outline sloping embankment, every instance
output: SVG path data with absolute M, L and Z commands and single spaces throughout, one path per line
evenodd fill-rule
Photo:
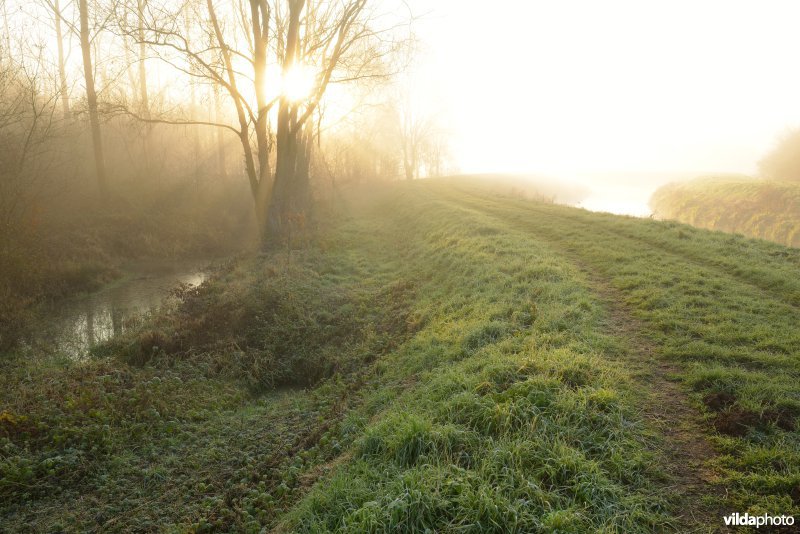
M 746 177 L 722 177 L 718 178 L 702 178 L 687 182 L 666 185 L 655 192 L 650 202 L 657 218 L 675 220 L 701 228 L 741 234 L 746 236 L 764 239 L 794 247 L 800 247 L 800 184 L 790 182 L 762 181 Z

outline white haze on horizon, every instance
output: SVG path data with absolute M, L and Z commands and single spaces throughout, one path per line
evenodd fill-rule
M 462 173 L 505 173 L 545 175 L 604 191 L 594 207 L 620 213 L 647 215 L 646 198 L 660 184 L 703 174 L 726 173 L 756 174 L 758 161 L 784 131 L 800 125 L 800 69 L 795 68 L 800 39 L 796 24 L 800 17 L 800 2 L 788 0 L 677 0 L 665 2 L 635 0 L 581 1 L 516 1 L 410 0 L 410 7 L 419 18 L 411 25 L 424 47 L 415 76 L 415 90 L 429 99 L 429 107 L 444 117 L 452 138 L 453 160 Z M 628 191 L 630 198 L 613 199 Z

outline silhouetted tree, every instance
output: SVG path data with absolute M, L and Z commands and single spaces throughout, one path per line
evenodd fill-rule
M 97 96 L 96 92 L 91 50 L 91 42 L 89 24 L 89 10 L 87 0 L 79 0 L 79 6 L 80 28 L 79 32 L 88 110 L 90 123 L 96 175 L 98 186 L 101 196 L 105 196 L 107 192 L 107 182 L 99 117 Z
M 56 35 L 58 60 L 59 86 L 61 97 L 63 114 L 66 119 L 70 114 L 69 97 L 66 76 L 65 62 L 62 29 L 62 18 L 59 0 L 54 0 L 52 5 L 54 13 L 54 19 Z
M 200 78 L 226 92 L 235 109 L 236 127 L 220 122 L 139 117 L 152 122 L 168 122 L 180 124 L 205 124 L 222 127 L 236 132 L 243 151 L 246 174 L 249 182 L 260 232 L 264 242 L 286 238 L 295 222 L 306 220 L 310 199 L 309 164 L 314 138 L 319 136 L 313 119 L 330 84 L 382 77 L 390 74 L 385 60 L 396 44 L 383 34 L 390 30 L 375 30 L 373 13 L 367 10 L 368 0 L 250 0 L 248 10 L 242 2 L 221 11 L 212 0 L 206 0 L 203 15 L 190 1 L 179 8 L 184 10 L 195 9 L 193 30 L 205 32 L 206 40 L 191 39 L 187 29 L 175 25 L 176 11 L 163 1 L 159 7 L 151 0 L 148 9 L 157 15 L 146 21 L 145 33 L 132 36 L 161 54 L 161 59 L 194 78 Z M 280 94 L 277 98 L 268 99 L 267 67 L 271 63 L 282 71 L 285 80 L 298 68 L 313 71 L 313 81 L 306 96 Z M 270 111 L 277 106 L 274 138 L 269 123 Z M 177 52 L 189 65 L 182 64 L 172 56 Z M 255 94 L 255 102 L 250 101 L 248 94 Z M 242 62 L 252 68 L 242 70 Z M 273 150 L 275 169 L 271 166 Z

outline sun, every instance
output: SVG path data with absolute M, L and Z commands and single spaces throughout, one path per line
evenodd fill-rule
M 282 94 L 289 100 L 295 102 L 301 102 L 307 100 L 311 95 L 315 87 L 316 81 L 316 74 L 314 70 L 308 66 L 304 65 L 294 65 L 282 78 Z

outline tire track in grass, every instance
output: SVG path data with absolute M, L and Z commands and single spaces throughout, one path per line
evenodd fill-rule
M 759 291 L 764 297 L 780 302 L 795 309 L 800 309 L 800 285 L 793 281 L 788 273 L 783 272 L 778 275 L 768 272 L 760 266 L 757 271 L 751 271 L 751 276 L 741 270 L 741 265 L 723 259 L 713 260 L 696 252 L 689 247 L 668 243 L 649 234 L 635 235 L 617 227 L 616 221 L 607 218 L 620 216 L 601 213 L 585 213 L 577 211 L 569 220 L 571 224 L 578 224 L 593 232 L 601 231 L 660 251 L 679 258 L 683 261 L 714 272 L 722 276 L 728 277 Z M 529 202 L 527 206 L 520 205 L 519 200 L 509 199 L 505 202 L 498 204 L 498 200 L 476 195 L 462 188 L 456 188 L 461 192 L 479 199 L 501 205 L 505 212 L 509 207 L 530 212 L 534 211 L 545 216 L 542 209 Z M 777 265 L 776 269 L 791 270 L 796 266 L 792 265 Z M 713 242 L 713 252 L 721 254 L 721 246 Z M 705 230 L 687 226 L 688 231 L 697 232 L 705 232 Z M 581 220 L 588 215 L 592 216 L 593 222 Z M 564 219 L 563 215 L 547 213 L 548 217 L 555 216 Z M 778 249 L 780 245 L 770 243 L 769 246 Z M 639 222 L 646 224 L 653 222 L 643 219 Z M 673 221 L 660 221 L 660 224 L 669 224 Z M 732 239 L 734 235 L 727 236 Z
M 711 495 L 721 496 L 720 488 L 715 484 L 720 477 L 709 465 L 717 455 L 709 440 L 700 416 L 673 377 L 679 373 L 679 368 L 660 358 L 658 345 L 641 333 L 647 330 L 644 324 L 635 317 L 624 301 L 624 296 L 596 271 L 587 267 L 581 258 L 552 236 L 545 236 L 543 232 L 537 232 L 536 237 L 543 238 L 554 253 L 566 259 L 582 274 L 586 284 L 606 312 L 606 331 L 621 342 L 624 350 L 619 356 L 618 362 L 635 371 L 631 374 L 637 381 L 643 400 L 642 413 L 661 437 L 661 452 L 667 463 L 666 467 L 671 479 L 668 489 L 676 495 L 680 495 L 681 504 L 677 511 L 680 532 L 707 532 L 721 523 L 722 511 L 717 507 L 705 503 L 703 497 Z M 472 209 L 489 216 L 508 227 L 520 229 L 520 221 L 510 220 L 471 203 Z M 465 204 L 464 199 L 445 195 L 463 208 Z
M 604 226 L 602 230 L 612 235 L 635 242 L 658 250 L 664 253 L 681 258 L 681 260 L 699 267 L 710 270 L 720 275 L 732 278 L 739 282 L 747 285 L 756 290 L 766 298 L 779 301 L 796 309 L 800 308 L 800 293 L 796 292 L 787 293 L 785 289 L 775 287 L 750 278 L 737 271 L 731 270 L 733 266 L 723 263 L 711 261 L 688 250 L 683 249 L 652 239 L 641 236 L 634 235 L 614 227 Z M 598 228 L 584 221 L 576 221 L 586 228 Z
M 458 189 L 462 195 L 470 197 L 468 202 L 496 218 L 505 219 L 528 231 L 560 241 L 563 251 L 576 257 L 580 254 L 575 242 L 571 244 L 565 241 L 564 236 L 547 224 L 533 224 L 536 222 L 558 220 L 572 229 L 579 227 L 583 233 L 614 241 L 615 245 L 621 240 L 626 241 L 631 245 L 614 247 L 618 251 L 649 251 L 662 260 L 668 259 L 685 266 L 697 269 L 719 279 L 741 284 L 740 288 L 726 287 L 726 292 L 747 291 L 753 300 L 765 306 L 756 314 L 763 323 L 767 312 L 766 303 L 771 303 L 768 311 L 772 314 L 779 312 L 785 317 L 794 317 L 796 308 L 790 301 L 755 283 L 712 263 L 701 262 L 670 249 L 619 231 L 615 231 L 602 224 L 593 224 L 580 218 L 581 213 L 577 210 L 574 217 L 554 212 L 557 208 L 550 206 L 542 207 L 532 203 L 526 206 L 519 206 L 512 198 L 503 203 L 502 199 L 488 198 L 463 189 Z M 763 361 L 737 360 L 737 364 L 751 371 L 759 371 L 765 369 L 767 362 Z M 794 368 L 795 364 L 786 358 L 768 366 L 783 371 L 787 369 L 787 364 Z M 532 216 L 540 220 L 521 220 L 522 215 Z M 509 217 L 510 208 L 515 209 L 518 217 Z M 794 321 L 791 325 L 792 329 L 800 327 L 800 323 Z M 620 297 L 626 296 L 624 291 L 620 291 Z M 724 365 L 730 365 L 729 361 Z
M 678 385 L 698 407 L 703 403 L 704 424 L 719 455 L 714 461 L 726 490 L 719 503 L 728 513 L 733 511 L 780 514 L 800 514 L 800 469 L 797 464 L 800 385 L 800 318 L 792 305 L 756 284 L 718 266 L 708 266 L 683 255 L 624 235 L 648 228 L 651 223 L 582 212 L 574 209 L 486 197 L 478 192 L 462 191 L 460 199 L 534 234 L 553 240 L 560 248 L 582 260 L 612 286 L 645 328 L 643 333 L 656 341 L 664 358 L 676 363 L 682 383 Z M 707 245 L 717 237 L 697 230 L 695 248 L 708 247 L 712 264 L 735 262 L 743 252 L 734 244 L 727 251 Z M 769 275 L 779 280 L 773 289 L 791 286 L 795 277 L 779 265 Z M 669 225 L 663 224 L 663 241 L 682 239 Z M 755 261 L 745 255 L 741 262 L 746 267 Z M 612 232 L 612 225 L 622 233 Z M 765 263 L 772 265 L 767 254 Z
M 641 410 L 662 438 L 661 451 L 667 460 L 671 479 L 670 490 L 681 497 L 684 503 L 677 514 L 683 526 L 694 532 L 704 531 L 704 527 L 720 521 L 723 512 L 715 507 L 704 504 L 703 497 L 713 494 L 721 496 L 720 488 L 715 483 L 719 481 L 719 476 L 709 464 L 717 455 L 708 438 L 702 419 L 674 378 L 679 373 L 679 369 L 658 357 L 659 347 L 642 333 L 645 327 L 624 303 L 621 293 L 593 271 L 589 269 L 577 258 L 559 251 L 565 257 L 583 274 L 591 290 L 606 312 L 606 330 L 623 344 L 622 363 L 634 370 L 632 374 L 643 390 L 645 402 Z

